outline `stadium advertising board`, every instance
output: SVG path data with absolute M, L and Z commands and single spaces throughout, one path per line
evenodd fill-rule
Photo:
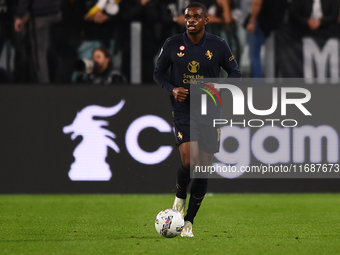
M 115 87 L 77 86 L 0 86 L 1 115 L 0 142 L 0 193 L 155 193 L 174 192 L 175 174 L 179 160 L 179 154 L 175 144 L 169 100 L 167 95 L 158 86 L 119 86 Z M 290 128 L 284 131 L 279 126 L 268 129 L 268 125 L 255 128 L 238 126 L 234 128 L 225 126 L 221 138 L 221 156 L 217 155 L 213 162 L 234 165 L 240 164 L 251 165 L 261 162 L 268 164 L 270 160 L 293 162 L 306 163 L 314 162 L 314 157 L 322 157 L 323 162 L 335 164 L 334 160 L 338 160 L 338 149 L 333 150 L 334 144 L 338 144 L 338 135 L 340 128 L 337 118 L 324 118 L 325 109 L 336 111 L 336 96 L 339 90 L 336 86 L 326 89 L 320 88 L 316 91 L 311 90 L 312 98 L 315 93 L 320 100 L 307 102 L 306 107 L 313 115 L 314 122 L 300 120 L 300 115 L 296 117 L 302 127 L 309 125 L 330 127 L 325 131 L 326 141 L 319 147 L 314 145 L 301 154 L 295 154 L 295 145 L 302 142 L 294 138 L 299 131 L 295 131 Z M 314 176 L 268 176 L 261 179 L 248 174 L 238 176 L 234 175 L 219 176 L 227 178 L 211 179 L 210 192 L 251 192 L 340 191 L 335 176 L 313 179 Z M 255 109 L 266 109 L 267 105 L 263 108 L 254 102 Z M 300 133 L 309 131 L 305 127 Z M 310 159 L 301 157 L 306 154 Z M 250 125 L 257 125 L 254 120 Z M 248 118 L 246 110 L 244 118 Z M 319 146 L 320 139 L 316 139 Z M 224 119 L 231 118 L 225 115 Z

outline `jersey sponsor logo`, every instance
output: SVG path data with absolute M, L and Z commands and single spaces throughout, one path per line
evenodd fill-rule
M 233 54 L 229 59 L 229 61 L 235 60 L 233 59 L 235 58 Z
M 183 46 L 181 46 L 178 48 L 182 51 L 185 50 L 185 46 L 181 45 Z
M 186 84 L 194 84 L 192 85 L 202 84 L 203 81 L 199 80 L 196 79 L 203 79 L 204 77 L 203 75 L 195 74 L 189 74 L 183 73 L 183 83 Z
M 213 54 L 210 50 L 206 50 L 208 51 L 204 54 L 207 56 L 207 59 L 211 60 L 213 56 Z
M 185 54 L 181 52 L 179 53 L 177 53 L 178 58 L 179 57 L 183 57 Z
M 191 61 L 188 65 L 188 70 L 192 73 L 197 73 L 200 68 L 200 66 L 199 62 L 195 61 Z

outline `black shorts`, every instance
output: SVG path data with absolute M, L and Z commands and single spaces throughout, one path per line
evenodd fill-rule
M 173 121 L 173 124 L 175 129 L 176 145 L 178 146 L 184 142 L 197 141 L 199 145 L 199 149 L 208 153 L 213 154 L 219 152 L 220 145 L 220 141 L 221 129 L 216 127 L 195 122 L 193 119 L 187 118 L 181 118 Z

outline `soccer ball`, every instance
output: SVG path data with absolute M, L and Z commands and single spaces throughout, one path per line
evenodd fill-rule
M 177 211 L 173 209 L 165 209 L 158 213 L 155 220 L 155 226 L 156 230 L 161 236 L 166 237 L 174 237 L 180 234 L 180 233 L 183 228 L 184 224 L 184 220 L 181 214 Z

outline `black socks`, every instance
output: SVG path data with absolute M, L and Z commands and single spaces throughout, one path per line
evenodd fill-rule
M 190 221 L 192 224 L 199 209 L 202 202 L 207 191 L 208 183 L 208 179 L 206 178 L 202 178 L 197 179 L 194 179 L 191 187 L 189 203 L 187 213 L 184 219 L 186 221 Z
M 185 221 L 189 221 L 192 223 L 199 209 L 203 199 L 207 191 L 208 183 L 208 178 L 194 178 L 193 181 L 190 192 L 190 196 L 188 208 L 187 213 L 184 219 Z M 187 195 L 187 189 L 190 183 L 191 179 L 190 174 L 190 170 L 185 169 L 181 163 L 177 171 L 176 192 L 176 196 L 179 198 L 186 199 Z
M 181 163 L 177 171 L 176 189 L 177 187 L 176 196 L 179 198 L 186 199 L 187 195 L 187 189 L 191 180 L 190 175 L 190 170 L 186 170 L 183 166 Z

